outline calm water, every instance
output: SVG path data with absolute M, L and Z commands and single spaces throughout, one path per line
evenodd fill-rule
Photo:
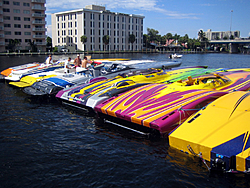
M 55 100 L 36 98 L 30 98 L 19 89 L 11 87 L 4 82 L 0 82 L 0 123 L 0 187 L 99 187 L 213 187 L 250 187 L 249 177 L 244 175 L 226 175 L 220 176 L 209 173 L 204 165 L 199 159 L 189 156 L 169 147 L 167 140 L 151 141 L 139 135 L 111 126 L 95 124 L 95 119 L 93 115 L 83 111 L 77 111 L 63 107 Z M 250 67 L 250 56 L 234 54 L 189 54 L 183 56 L 182 66 L 199 65 L 207 65 L 212 68 L 222 67 L 227 68 Z M 13 66 L 36 61 L 43 62 L 47 56 L 21 56 L 19 57 L 0 57 L 0 71 Z M 94 55 L 93 58 L 114 57 L 122 57 L 136 59 L 154 59 L 160 61 L 167 60 L 168 54 L 127 54 L 113 55 L 109 56 Z M 54 56 L 56 60 L 63 56 Z

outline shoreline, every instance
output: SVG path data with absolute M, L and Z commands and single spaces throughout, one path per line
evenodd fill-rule
M 183 51 L 167 51 L 149 50 L 141 50 L 139 51 L 90 51 L 72 52 L 24 52 L 0 53 L 0 56 L 17 56 L 24 55 L 22 56 L 28 55 L 26 56 L 39 55 L 50 55 L 48 54 L 55 55 L 63 55 L 82 54 L 115 54 L 132 53 L 148 53 L 165 54 L 163 53 L 170 54 L 176 53 L 181 54 L 193 54 L 212 53 L 228 53 L 228 52 L 210 51 L 194 51 L 196 50 L 190 51 L 185 50 Z

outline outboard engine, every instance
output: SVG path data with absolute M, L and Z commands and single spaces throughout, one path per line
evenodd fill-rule
M 211 169 L 209 170 L 214 171 L 221 172 L 225 172 L 226 168 L 226 165 L 224 161 L 222 161 L 224 160 L 218 157 L 214 158 L 216 159 L 211 159 Z

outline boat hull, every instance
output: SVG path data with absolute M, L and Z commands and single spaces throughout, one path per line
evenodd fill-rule
M 250 165 L 250 149 L 249 132 L 250 92 L 236 91 L 223 96 L 210 104 L 206 107 L 187 119 L 183 124 L 172 132 L 169 137 L 169 142 L 170 146 L 190 154 L 200 154 L 206 160 L 211 162 L 212 169 L 224 171 L 239 171 L 244 172 L 249 171 Z M 218 169 L 219 165 L 221 169 Z

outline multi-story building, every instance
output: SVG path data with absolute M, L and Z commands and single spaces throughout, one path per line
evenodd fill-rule
M 223 31 L 225 32 L 221 31 L 213 31 L 210 29 L 209 29 L 205 32 L 204 32 L 206 37 L 208 40 L 212 40 L 223 39 L 225 37 L 227 37 L 229 40 L 230 36 L 233 36 L 235 38 L 239 38 L 240 36 L 240 31 Z
M 0 52 L 10 50 L 10 40 L 17 40 L 18 42 L 13 50 L 30 50 L 31 46 L 36 47 L 37 51 L 41 50 L 42 51 L 46 51 L 46 38 L 45 31 L 46 33 L 45 23 L 46 25 L 45 18 L 46 16 L 45 11 L 46 9 L 45 4 L 46 0 L 0 0 Z
M 78 50 L 93 50 L 97 51 L 110 50 L 141 50 L 143 45 L 143 22 L 144 16 L 131 14 L 127 14 L 108 11 L 105 7 L 96 5 L 89 5 L 84 8 L 76 10 L 55 13 L 51 16 L 52 22 L 52 39 L 53 47 L 57 46 L 59 48 L 67 48 L 71 51 Z M 103 38 L 105 35 L 109 35 L 109 43 L 104 45 Z M 132 44 L 129 40 L 129 37 L 132 33 L 135 37 L 135 40 Z M 87 42 L 83 43 L 81 41 L 81 36 L 87 36 Z

